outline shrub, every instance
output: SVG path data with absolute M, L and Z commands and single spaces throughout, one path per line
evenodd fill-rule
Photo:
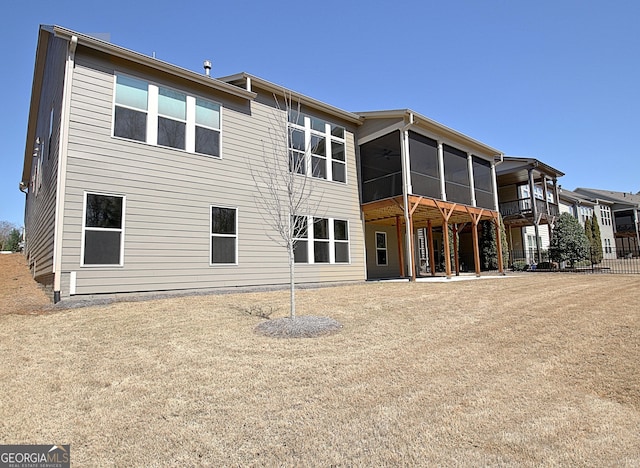
M 529 269 L 529 266 L 526 261 L 521 260 L 517 260 L 513 262 L 512 267 L 513 271 L 525 271 Z

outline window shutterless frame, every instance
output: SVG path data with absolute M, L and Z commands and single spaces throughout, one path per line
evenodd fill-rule
M 288 131 L 290 158 L 299 158 L 303 153 L 305 158 L 305 165 L 293 165 L 299 168 L 299 173 L 303 173 L 308 177 L 347 184 L 347 173 L 345 128 L 331 123 L 318 118 L 294 111 L 290 111 L 288 117 Z
M 117 72 L 114 75 L 111 133 L 112 137 L 174 150 L 221 159 L 223 108 L 221 104 L 208 98 L 190 94 L 180 89 L 164 86 L 123 73 Z M 172 126 L 177 128 L 184 123 L 184 149 L 177 145 L 158 143 L 164 136 L 159 130 L 159 124 L 166 131 Z M 186 112 L 183 118 L 171 112 L 176 109 L 171 106 L 167 107 L 168 101 L 172 101 L 171 94 L 174 98 L 180 95 L 185 97 Z M 204 142 L 216 147 L 196 152 L 196 148 Z M 177 100 L 173 98 L 173 103 L 177 104 Z
M 375 232 L 376 254 L 376 266 L 388 266 L 388 260 L 387 237 L 387 232 Z
M 83 195 L 82 226 L 82 234 L 80 254 L 80 267 L 124 267 L 124 249 L 126 206 L 126 195 L 84 191 Z M 98 200 L 103 199 L 120 200 L 118 223 L 115 223 L 114 213 L 104 213 L 109 209 L 91 208 L 102 213 L 96 212 L 93 217 L 99 221 L 88 224 L 87 218 L 88 201 L 90 197 Z M 109 262 L 85 261 L 92 258 L 104 258 L 115 251 L 118 256 L 117 262 Z M 113 245 L 104 247 L 99 244 L 113 243 L 113 236 L 118 236 L 119 244 L 116 251 Z M 91 244 L 88 251 L 86 243 Z M 108 221 L 103 221 L 108 218 Z
M 238 235 L 238 211 L 237 207 L 232 207 L 216 205 L 209 205 L 209 235 L 210 239 L 209 260 L 209 266 L 215 267 L 222 266 L 234 266 L 239 264 L 238 257 L 239 236 Z M 228 243 L 233 239 L 233 262 L 221 261 L 214 261 L 214 248 L 224 248 L 228 249 Z M 228 217 L 233 212 L 234 218 L 232 224 L 226 219 L 221 219 L 221 217 Z M 224 253 L 228 253 L 228 250 Z
M 350 248 L 349 221 L 335 218 L 324 218 L 304 216 L 306 223 L 304 229 L 300 229 L 300 233 L 296 235 L 296 247 L 297 253 L 295 262 L 298 264 L 351 264 Z

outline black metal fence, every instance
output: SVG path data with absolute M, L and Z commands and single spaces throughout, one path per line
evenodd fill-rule
M 516 251 L 510 252 L 509 266 L 513 271 L 558 271 L 584 273 L 640 274 L 640 251 L 636 249 L 617 249 L 609 247 L 600 251 L 592 249 L 586 259 L 556 263 L 550 259 L 547 251 L 540 251 L 540 257 L 542 261 L 538 261 L 538 253 L 533 249 L 526 251 Z

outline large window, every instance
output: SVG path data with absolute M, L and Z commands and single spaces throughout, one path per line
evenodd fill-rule
M 188 95 L 178 91 L 124 75 L 116 75 L 113 135 L 119 137 L 155 145 L 169 147 L 196 153 L 220 157 L 220 105 L 212 101 Z
M 294 259 L 296 263 L 350 263 L 349 231 L 347 220 L 327 218 L 296 216 L 294 220 L 295 232 Z M 308 229 L 309 224 L 312 228 Z
M 82 256 L 82 265 L 123 265 L 124 220 L 125 197 L 116 195 L 110 195 L 91 193 L 85 193 Z
M 159 88 L 158 93 L 158 124 L 157 145 L 166 146 L 184 150 L 186 147 L 186 95 L 166 88 Z
M 116 75 L 116 82 L 114 120 L 114 136 L 145 142 L 147 137 L 148 84 L 146 82 L 136 79 L 121 75 Z
M 345 135 L 344 127 L 332 124 L 321 119 L 303 114 L 293 110 L 288 113 L 288 138 L 290 165 L 292 171 L 316 178 L 331 180 L 339 182 L 346 182 Z
M 611 211 L 610 207 L 602 205 L 600 205 L 600 209 L 601 221 L 602 225 L 611 226 Z
M 237 210 L 234 208 L 228 208 L 211 206 L 211 265 L 224 264 L 237 264 Z

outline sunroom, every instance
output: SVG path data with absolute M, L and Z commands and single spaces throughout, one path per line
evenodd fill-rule
M 357 113 L 364 119 L 358 133 L 360 165 L 361 207 L 365 222 L 368 279 L 406 277 L 414 280 L 420 276 L 434 276 L 441 271 L 448 278 L 463 271 L 470 271 L 479 276 L 483 269 L 479 244 L 481 230 L 486 235 L 488 230 L 497 243 L 497 251 L 501 252 L 499 219 L 495 165 L 503 158 L 501 152 L 410 110 L 409 109 Z M 493 259 L 497 271 L 503 272 L 502 256 Z

